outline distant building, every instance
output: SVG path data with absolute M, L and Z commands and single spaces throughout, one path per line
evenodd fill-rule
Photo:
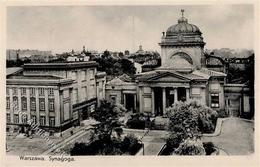
M 15 99 L 19 105 L 24 103 L 22 97 L 25 96 L 27 107 L 25 111 L 29 117 L 32 115 L 31 110 L 35 111 L 36 120 L 37 120 L 40 126 L 47 130 L 51 129 L 58 133 L 70 127 L 75 124 L 79 124 L 82 119 L 88 119 L 90 112 L 94 111 L 96 105 L 99 97 L 102 98 L 106 95 L 100 93 L 97 96 L 97 92 L 102 92 L 106 81 L 106 73 L 98 73 L 96 69 L 98 63 L 91 61 L 88 62 L 58 63 L 39 63 L 25 64 L 22 72 L 18 72 L 8 73 L 7 78 L 6 88 L 9 95 L 9 103 L 7 103 L 7 108 L 9 108 L 8 116 L 10 118 L 8 125 L 15 125 L 21 129 L 26 126 L 26 123 L 19 121 L 15 121 L 14 117 L 16 117 L 14 108 L 9 105 L 14 103 L 10 99 Z M 50 123 L 50 117 L 55 116 L 55 125 Z M 35 103 L 31 97 L 30 91 L 34 91 Z M 52 103 L 55 103 L 54 108 L 50 109 Z M 99 85 L 98 90 L 97 89 L 97 84 Z M 22 109 L 21 105 L 18 109 Z M 33 106 L 29 105 L 33 103 Z M 52 112 L 49 110 L 55 110 Z
M 34 55 L 42 56 L 46 56 L 47 57 L 52 55 L 52 52 L 50 51 L 44 51 L 36 50 L 32 50 L 26 49 L 28 50 L 22 50 L 18 49 L 18 50 L 11 49 L 7 49 L 6 52 L 6 60 L 17 60 L 18 58 L 23 59 L 25 57 L 29 58 L 30 57 Z
M 85 49 L 85 46 L 83 46 L 83 51 L 80 53 L 74 52 L 74 50 L 72 50 L 72 51 L 66 59 L 67 62 L 78 62 L 89 61 L 90 59 L 90 54 L 92 53 L 88 53 Z

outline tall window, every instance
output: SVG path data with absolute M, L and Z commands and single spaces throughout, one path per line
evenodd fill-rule
M 40 116 L 40 124 L 41 126 L 45 126 L 45 116 Z
M 35 95 L 35 88 L 31 88 L 29 89 L 30 91 L 30 95 Z
M 21 93 L 22 95 L 26 95 L 26 88 L 21 88 Z
M 75 80 L 77 79 L 77 71 L 72 71 L 71 76 L 72 79 Z
M 9 89 L 10 88 L 6 88 L 6 95 L 9 95 L 10 94 Z
M 44 88 L 40 88 L 38 89 L 39 93 L 40 96 L 44 96 Z
M 44 98 L 40 98 L 39 101 L 39 109 L 42 111 L 46 110 L 45 109 L 45 99 Z
M 23 124 L 27 124 L 27 116 L 28 115 L 24 114 L 22 116 L 22 122 Z
M 9 113 L 6 114 L 6 119 L 7 123 L 10 123 L 11 122 L 11 118 Z
M 22 110 L 27 110 L 27 98 L 26 97 L 22 97 L 21 99 L 22 103 Z
M 12 106 L 14 111 L 18 111 L 19 110 L 18 97 L 14 96 L 16 97 L 13 97 L 13 106 Z
M 82 97 L 85 99 L 87 99 L 87 87 L 85 86 L 86 87 L 82 87 Z
M 18 124 L 19 122 L 19 115 L 18 114 L 14 114 L 14 123 Z
M 54 99 L 49 99 L 49 111 L 54 111 Z
M 78 102 L 78 89 L 73 89 L 73 104 L 74 104 Z
M 55 126 L 55 117 L 49 117 L 49 125 L 53 127 Z
M 37 119 L 36 115 L 31 115 L 31 118 L 34 124 L 38 123 L 37 122 L 37 120 L 36 117 Z
M 36 100 L 33 96 L 31 99 L 30 97 L 30 107 L 31 111 L 36 111 Z
M 49 88 L 48 90 L 48 94 L 49 96 L 53 96 L 54 94 L 54 89 L 53 88 Z
M 13 88 L 13 95 L 17 95 L 18 93 L 17 88 Z
M 89 78 L 92 79 L 94 78 L 94 70 L 90 70 L 89 73 Z
M 10 97 L 6 97 L 6 109 L 10 109 Z
M 81 72 L 81 78 L 82 80 L 86 80 L 86 72 L 87 71 L 83 70 Z
M 217 93 L 212 93 L 211 96 L 211 107 L 218 108 L 219 106 L 219 94 Z

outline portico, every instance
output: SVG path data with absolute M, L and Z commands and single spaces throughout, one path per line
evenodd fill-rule
M 152 104 L 153 103 L 151 112 L 156 116 L 161 116 L 165 114 L 166 108 L 171 106 L 173 104 L 178 101 L 186 101 L 190 99 L 189 95 L 190 89 L 189 87 L 151 87 L 152 100 Z

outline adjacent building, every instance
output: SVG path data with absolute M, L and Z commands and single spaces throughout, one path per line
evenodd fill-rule
M 79 124 L 82 119 L 88 119 L 90 112 L 93 112 L 97 104 L 98 98 L 104 98 L 103 90 L 106 78 L 106 74 L 97 72 L 97 63 L 92 61 L 87 62 L 59 63 L 40 63 L 24 64 L 22 71 L 18 72 L 8 73 L 6 86 L 7 94 L 7 121 L 9 126 L 14 125 L 21 131 L 26 125 L 26 121 L 22 119 L 20 115 L 15 115 L 19 112 L 24 111 L 28 114 L 26 119 L 32 118 L 42 127 L 48 130 L 52 130 L 55 132 L 60 132 L 76 124 Z M 11 69 L 6 69 L 10 72 Z M 97 83 L 98 85 L 98 92 L 97 89 Z

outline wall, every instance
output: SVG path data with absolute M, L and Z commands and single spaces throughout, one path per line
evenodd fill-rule
M 179 52 L 184 52 L 188 54 L 191 58 L 193 62 L 193 66 L 194 65 L 200 68 L 201 66 L 201 59 L 203 55 L 203 49 L 200 47 L 199 46 L 195 47 L 177 47 L 167 46 L 163 46 L 162 45 L 161 50 L 162 66 L 165 67 L 174 67 L 174 64 L 169 64 L 169 62 L 173 62 L 171 60 L 171 56 L 176 53 Z

